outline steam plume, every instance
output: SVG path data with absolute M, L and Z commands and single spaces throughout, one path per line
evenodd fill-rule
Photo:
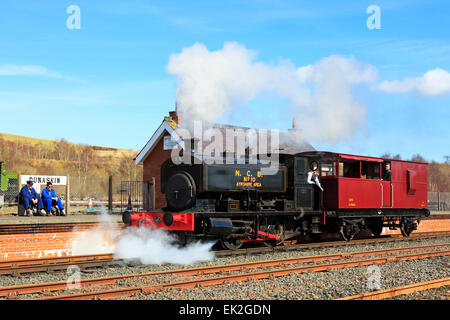
M 190 47 L 183 49 L 181 53 L 171 55 L 167 67 L 168 73 L 176 75 L 177 82 L 176 97 L 179 109 L 183 112 L 183 121 L 187 122 L 195 120 L 215 121 L 225 113 L 245 104 L 266 93 L 272 93 L 289 100 L 294 107 L 288 106 L 283 110 L 276 110 L 280 113 L 291 113 L 291 117 L 296 116 L 306 139 L 335 142 L 348 138 L 358 129 L 365 125 L 366 108 L 352 96 L 351 91 L 353 85 L 364 82 L 370 82 L 375 80 L 377 73 L 374 67 L 360 63 L 353 59 L 334 55 L 323 59 L 312 65 L 297 67 L 290 61 L 284 60 L 275 65 L 256 61 L 256 53 L 235 42 L 227 42 L 221 50 L 209 51 L 203 44 L 197 43 Z
M 215 242 L 202 243 L 198 242 L 189 244 L 183 247 L 179 246 L 171 235 L 166 230 L 154 230 L 143 227 L 141 228 L 134 228 L 120 229 L 119 224 L 113 221 L 108 214 L 102 213 L 99 217 L 99 222 L 98 226 L 90 230 L 80 232 L 80 235 L 73 241 L 72 248 L 72 254 L 77 255 L 113 253 L 115 258 L 118 259 L 138 261 L 143 264 L 158 264 L 162 263 L 189 264 L 204 260 L 212 260 L 215 254 L 210 250 Z

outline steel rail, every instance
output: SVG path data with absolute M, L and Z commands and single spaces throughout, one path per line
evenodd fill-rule
M 401 295 L 410 294 L 418 291 L 422 291 L 445 286 L 450 285 L 450 277 L 446 278 L 440 279 L 424 282 L 418 283 L 377 291 L 351 296 L 335 299 L 336 300 L 380 300 L 397 296 Z

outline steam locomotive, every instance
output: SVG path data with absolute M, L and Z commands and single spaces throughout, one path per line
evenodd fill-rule
M 208 164 L 204 161 L 193 161 L 189 164 L 175 164 L 170 158 L 161 165 L 161 191 L 166 195 L 167 207 L 160 211 L 140 212 L 124 212 L 123 223 L 134 226 L 144 226 L 170 230 L 185 238 L 198 237 L 212 237 L 218 239 L 225 248 L 236 249 L 246 242 L 258 241 L 270 247 L 286 240 L 307 236 L 314 239 L 319 238 L 323 232 L 340 234 L 344 240 L 350 241 L 357 233 L 364 229 L 370 230 L 374 236 L 380 236 L 384 227 L 392 229 L 400 228 L 402 234 L 409 237 L 422 218 L 431 214 L 427 208 L 427 163 L 325 152 L 312 151 L 293 154 L 279 154 L 279 167 L 275 174 L 265 175 L 268 164 L 259 159 L 255 164 L 229 164 L 223 159 L 222 164 Z M 308 172 L 317 171 L 323 191 L 308 178 Z M 388 163 L 391 171 L 387 174 Z

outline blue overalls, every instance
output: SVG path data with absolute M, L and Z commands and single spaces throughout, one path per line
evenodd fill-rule
M 20 203 L 24 204 L 25 208 L 25 209 L 29 209 L 32 202 L 32 199 L 38 199 L 38 210 L 44 209 L 43 208 L 43 202 L 42 200 L 37 193 L 34 188 L 29 189 L 27 185 L 26 185 L 21 189 L 20 194 L 20 200 L 19 198 Z
M 46 206 L 47 213 L 51 211 L 51 207 L 57 205 L 59 209 L 59 210 L 63 210 L 64 208 L 62 204 L 61 199 L 58 198 L 56 201 L 51 199 L 57 196 L 54 190 L 52 188 L 50 192 L 49 192 L 48 188 L 44 188 L 42 192 L 42 197 L 43 201 Z

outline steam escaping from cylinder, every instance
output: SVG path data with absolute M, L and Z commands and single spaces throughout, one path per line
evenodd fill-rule
M 184 246 L 180 246 L 174 237 L 165 230 L 142 227 L 138 228 L 133 227 L 122 229 L 122 225 L 112 220 L 110 215 L 106 213 L 106 208 L 101 208 L 102 213 L 98 217 L 98 225 L 90 230 L 73 230 L 78 236 L 73 240 L 71 250 L 73 255 L 83 255 L 112 253 L 116 259 L 122 259 L 126 261 L 132 260 L 144 264 L 158 264 L 162 263 L 185 264 L 191 264 L 199 261 L 210 260 L 214 259 L 214 254 L 211 249 L 215 242 L 195 242 Z
M 142 228 L 129 228 L 124 231 L 119 238 L 114 250 L 115 258 L 126 260 L 137 260 L 143 264 L 159 264 L 163 263 L 182 264 L 192 264 L 199 261 L 212 260 L 215 254 L 210 250 L 215 242 L 197 242 L 182 246 L 176 243 L 176 239 L 165 230 L 157 229 Z
M 98 217 L 98 225 L 88 230 L 78 230 L 75 227 L 74 231 L 77 235 L 72 242 L 72 255 L 80 255 L 101 254 L 112 253 L 115 245 L 116 239 L 119 235 L 121 231 L 118 223 L 112 220 L 109 214 L 107 214 L 105 206 L 101 208 L 101 213 Z
M 256 53 L 235 42 L 226 42 L 221 50 L 211 51 L 203 44 L 197 43 L 190 47 L 183 49 L 181 53 L 170 55 L 167 72 L 176 76 L 176 97 L 178 110 L 183 114 L 183 125 L 187 126 L 195 120 L 216 121 L 226 114 L 237 111 L 240 116 L 255 120 L 253 114 L 245 114 L 245 106 L 254 100 L 271 94 L 289 102 L 285 104 L 269 110 L 260 109 L 261 113 L 268 112 L 273 116 L 284 114 L 297 119 L 304 138 L 308 140 L 333 143 L 348 139 L 359 130 L 365 130 L 366 106 L 353 96 L 352 90 L 355 85 L 376 80 L 378 71 L 373 66 L 361 63 L 350 57 L 332 55 L 309 65 L 298 67 L 288 60 L 281 60 L 278 64 L 256 61 Z M 251 123 L 257 127 L 258 123 Z

